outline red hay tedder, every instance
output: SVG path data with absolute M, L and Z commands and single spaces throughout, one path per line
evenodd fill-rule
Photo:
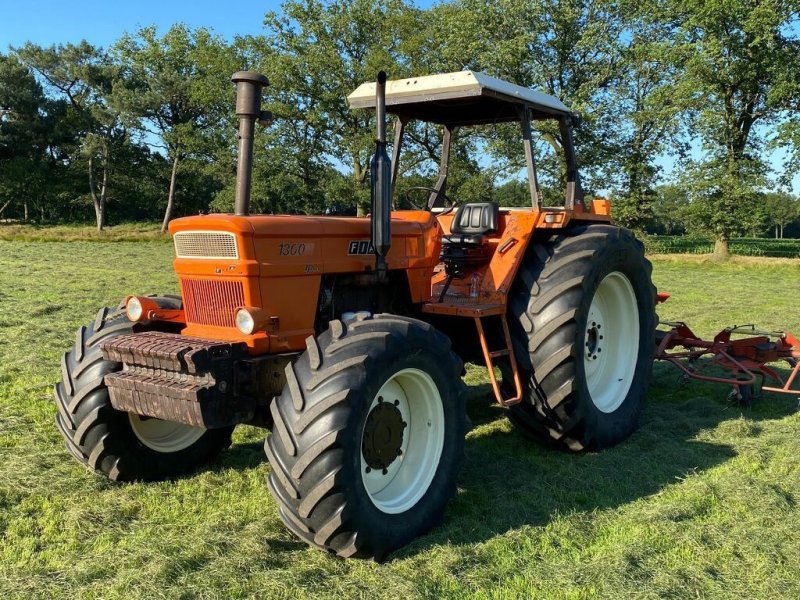
M 732 386 L 731 397 L 749 406 L 752 402 L 756 389 L 797 396 L 800 401 L 800 389 L 795 384 L 800 366 L 800 343 L 795 336 L 788 332 L 771 332 L 759 330 L 755 325 L 734 326 L 723 329 L 710 341 L 701 339 L 683 322 L 662 322 L 656 333 L 656 348 L 655 359 L 669 362 L 680 370 L 686 380 L 693 379 Z M 785 362 L 793 369 L 785 380 L 769 363 Z M 727 377 L 710 374 L 713 368 L 728 372 Z M 658 293 L 657 304 L 669 299 L 669 294 Z

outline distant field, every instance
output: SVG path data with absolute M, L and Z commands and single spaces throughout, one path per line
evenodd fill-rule
M 699 383 L 679 388 L 675 371 L 658 364 L 641 427 L 625 444 L 599 454 L 569 455 L 542 449 L 523 440 L 489 399 L 489 388 L 479 368 L 468 371 L 471 393 L 468 409 L 474 426 L 467 439 L 467 460 L 460 478 L 458 497 L 449 505 L 444 524 L 390 558 L 386 564 L 338 560 L 306 547 L 283 528 L 264 482 L 269 469 L 262 452 L 263 430 L 238 427 L 232 448 L 209 468 L 177 481 L 154 484 L 113 485 L 86 472 L 68 454 L 55 427 L 50 385 L 59 378 L 59 357 L 73 341 L 75 328 L 93 318 L 98 307 L 115 303 L 128 292 L 177 292 L 169 246 L 161 241 L 113 243 L 0 241 L 0 598 L 24 598 L 414 598 L 800 598 L 800 421 L 794 399 L 771 396 L 746 411 L 726 401 L 727 389 Z M 750 322 L 800 331 L 800 261 L 738 259 L 728 263 L 657 257 L 653 276 L 659 288 L 674 296 L 658 310 L 663 319 L 685 319 L 704 335 L 725 325 Z
M 800 239 L 742 238 L 734 238 L 729 241 L 730 254 L 742 256 L 788 258 L 800 258 Z M 710 239 L 699 238 L 687 236 L 648 236 L 645 240 L 648 252 L 662 254 L 708 254 L 714 252 L 714 241 Z

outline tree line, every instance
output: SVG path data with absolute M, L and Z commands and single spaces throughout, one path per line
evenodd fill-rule
M 263 33 L 226 40 L 209 30 L 176 24 L 164 33 L 151 26 L 127 34 L 107 49 L 84 42 L 44 47 L 29 43 L 0 54 L 0 218 L 54 221 L 94 219 L 99 230 L 109 222 L 159 218 L 166 225 L 174 216 L 212 210 L 230 210 L 233 200 L 236 136 L 231 73 L 252 68 L 269 76 L 264 102 L 275 121 L 257 137 L 252 209 L 267 213 L 356 214 L 368 205 L 368 167 L 374 133 L 369 113 L 348 110 L 345 95 L 383 69 L 394 78 L 467 69 L 477 70 L 552 94 L 582 116 L 575 137 L 586 192 L 612 196 L 616 221 L 639 230 L 697 232 L 715 237 L 722 252 L 730 237 L 778 232 L 798 219 L 797 200 L 787 191 L 800 166 L 800 38 L 798 26 L 799 0 L 452 0 L 423 9 L 406 0 L 286 0 L 278 11 L 265 14 Z M 459 200 L 493 198 L 512 206 L 529 202 L 521 177 L 525 169 L 517 130 L 499 126 L 492 131 L 462 131 L 456 139 L 449 189 Z M 410 129 L 399 189 L 429 182 L 437 166 L 441 131 L 418 124 Z M 562 143 L 557 129 L 542 123 L 536 130 L 536 150 L 546 202 L 559 204 L 564 170 L 559 158 Z M 667 182 L 662 171 L 665 162 L 676 164 Z M 779 165 L 769 161 L 778 149 L 784 158 Z

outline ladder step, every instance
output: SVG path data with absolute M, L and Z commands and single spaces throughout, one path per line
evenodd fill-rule
M 498 351 L 490 352 L 489 355 L 491 358 L 495 358 L 509 355 L 509 351 L 507 350 L 500 350 Z

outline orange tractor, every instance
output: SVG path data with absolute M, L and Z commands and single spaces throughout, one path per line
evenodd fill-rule
M 171 224 L 181 296 L 130 296 L 116 309 L 101 309 L 93 323 L 79 329 L 73 350 L 63 356 L 61 381 L 56 385 L 57 423 L 73 456 L 91 469 L 114 480 L 151 480 L 171 477 L 205 464 L 230 445 L 233 428 L 242 422 L 272 429 L 264 446 L 271 468 L 268 484 L 287 527 L 306 542 L 341 556 L 381 558 L 437 524 L 456 488 L 467 425 L 463 362 L 485 363 L 495 397 L 524 436 L 567 450 L 603 449 L 625 439 L 635 427 L 649 381 L 655 345 L 655 293 L 643 247 L 628 230 L 611 225 L 608 201 L 586 201 L 580 183 L 572 140 L 573 114 L 558 99 L 478 73 L 462 72 L 391 81 L 382 72 L 375 83 L 364 84 L 348 97 L 351 107 L 376 110 L 378 139 L 371 166 L 372 208 L 370 217 L 249 215 L 254 125 L 269 118 L 261 109 L 262 76 L 248 71 L 234 74 L 240 130 L 235 213 L 180 218 Z M 493 202 L 461 203 L 447 195 L 449 152 L 457 128 L 519 122 L 532 206 L 508 210 Z M 444 127 L 439 177 L 431 187 L 405 191 L 409 199 L 422 190 L 424 199 L 416 210 L 392 210 L 405 127 L 414 119 Z M 564 207 L 543 208 L 534 157 L 531 122 L 551 119 L 558 129 L 566 175 Z M 396 117 L 392 160 L 386 152 L 386 112 Z

